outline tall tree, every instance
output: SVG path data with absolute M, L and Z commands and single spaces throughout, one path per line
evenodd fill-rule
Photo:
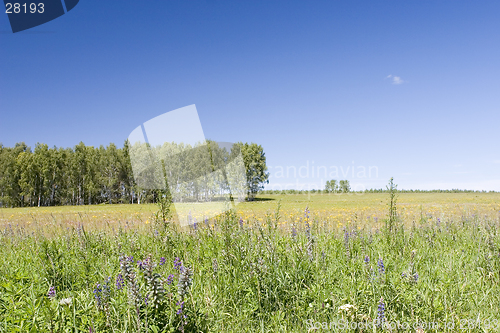
M 333 192 L 334 193 L 338 191 L 338 189 L 339 183 L 338 185 L 337 180 L 329 180 L 328 182 L 327 180 L 325 187 L 325 191 L 329 192 Z
M 351 191 L 350 185 L 348 180 L 340 180 L 339 183 L 339 188 L 340 192 L 345 193 L 347 193 Z
M 243 143 L 239 142 L 238 144 L 240 147 L 245 166 L 247 181 L 247 192 L 248 200 L 254 200 L 256 194 L 265 187 L 263 185 L 269 182 L 269 172 L 267 172 L 266 158 L 262 146 L 255 143 Z

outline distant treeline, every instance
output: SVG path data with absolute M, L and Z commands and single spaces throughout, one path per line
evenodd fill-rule
M 38 143 L 33 150 L 24 143 L 17 143 L 13 148 L 0 145 L 0 207 L 75 205 L 111 203 L 149 203 L 156 202 L 159 195 L 164 195 L 160 190 L 140 188 L 135 180 L 130 155 L 137 151 L 126 141 L 121 149 L 114 144 L 99 147 L 87 146 L 82 142 L 72 148 L 49 148 L 47 144 Z M 237 143 L 242 153 L 248 181 L 247 187 L 247 197 L 252 198 L 262 187 L 268 176 L 265 155 L 261 146 L 253 143 Z M 181 188 L 183 195 L 198 196 L 204 195 L 203 199 L 212 194 L 207 186 L 214 187 L 215 177 L 210 178 L 211 183 L 205 181 L 203 186 L 199 180 L 194 181 Z M 187 171 L 193 173 L 199 172 L 195 166 L 203 164 L 195 158 L 195 154 L 190 154 L 189 161 L 176 166 L 180 171 L 175 175 L 190 179 Z M 205 163 L 202 167 L 210 169 Z M 191 167 L 185 168 L 188 162 Z M 209 153 L 215 153 L 212 148 Z
M 455 189 L 447 190 L 442 190 L 438 189 L 432 190 L 404 190 L 406 189 L 399 190 L 398 188 L 397 192 L 404 193 L 496 193 L 496 191 L 474 190 Z M 369 189 L 362 192 L 369 193 L 385 193 L 390 192 L 386 189 Z
M 321 194 L 331 194 L 354 193 L 389 193 L 389 190 L 385 189 L 371 189 L 359 191 L 351 191 L 353 190 L 345 191 L 340 190 L 335 192 L 328 190 L 321 190 L 317 189 L 307 190 L 303 190 L 289 189 L 287 190 L 266 190 L 262 191 L 262 194 L 279 194 L 283 195 L 292 194 L 306 194 L 310 193 Z M 396 190 L 396 192 L 401 193 L 498 193 L 495 191 L 489 191 L 481 190 L 483 191 L 475 190 L 477 191 L 471 190 L 452 189 L 450 190 Z

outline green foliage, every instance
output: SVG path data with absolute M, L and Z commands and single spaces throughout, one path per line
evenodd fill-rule
M 339 191 L 342 193 L 349 193 L 351 190 L 350 185 L 348 180 L 340 180 L 339 183 Z
M 339 184 L 338 184 L 337 180 L 328 180 L 330 181 L 326 181 L 325 190 L 328 193 L 334 193 L 338 192 L 338 188 Z
M 350 185 L 348 180 L 339 180 L 341 181 L 334 180 L 330 180 L 326 182 L 325 188 L 325 192 L 328 193 L 347 193 L 351 192 L 351 190 Z
M 247 182 L 247 196 L 249 200 L 254 200 L 256 194 L 265 187 L 263 185 L 269 182 L 269 172 L 267 172 L 266 158 L 262 146 L 254 143 L 240 143 L 236 144 L 239 145 L 242 153 L 246 172 Z
M 128 228 L 87 231 L 80 227 L 61 228 L 59 235 L 44 236 L 40 227 L 30 231 L 14 226 L 0 231 L 0 331 L 11 332 L 198 332 L 267 332 L 312 331 L 309 320 L 328 323 L 346 319 L 371 325 L 369 331 L 383 331 L 375 326 L 379 302 L 383 298 L 386 320 L 390 322 L 437 322 L 442 328 L 425 332 L 457 332 L 452 329 L 443 329 L 445 323 L 453 323 L 458 327 L 466 320 L 494 323 L 497 318 L 500 299 L 500 225 L 498 220 L 471 216 L 432 222 L 424 218 L 401 236 L 387 238 L 383 232 L 348 224 L 344 230 L 328 231 L 313 213 L 306 211 L 294 234 L 282 225 L 288 218 L 279 205 L 274 214 L 268 214 L 265 225 L 238 222 L 240 218 L 233 211 L 183 231 L 170 223 L 163 229 L 154 229 L 159 225 L 152 222 L 144 232 Z M 55 296 L 48 297 L 49 287 L 55 287 Z
M 390 197 L 389 198 L 388 209 L 389 211 L 388 216 L 387 223 L 386 227 L 390 233 L 396 230 L 397 228 L 396 224 L 397 220 L 397 209 L 396 205 L 397 197 L 397 185 L 394 184 L 393 180 L 392 176 L 387 187 L 388 192 Z
M 50 148 L 45 144 L 37 144 L 33 151 L 23 143 L 17 144 L 14 148 L 0 147 L 0 207 L 39 206 L 132 203 L 147 203 L 158 202 L 166 207 L 162 201 L 167 196 L 166 201 L 208 201 L 229 191 L 228 182 L 230 182 L 236 200 L 242 201 L 247 193 L 251 199 L 262 188 L 262 184 L 267 182 L 268 176 L 263 149 L 260 145 L 239 143 L 230 152 L 212 141 L 201 147 L 193 148 L 167 143 L 159 147 L 146 148 L 131 146 L 127 140 L 122 149 L 113 144 L 96 148 L 80 143 L 73 148 Z M 131 155 L 136 154 L 134 161 L 140 164 L 147 164 L 150 159 L 150 149 L 162 158 L 162 164 L 153 169 L 146 169 L 146 176 L 153 182 L 141 188 L 134 179 Z M 245 179 L 238 180 L 240 164 L 246 171 L 249 192 L 245 193 Z M 230 163 L 231 167 L 226 167 L 229 161 L 234 161 L 240 148 L 243 153 L 244 163 Z M 174 193 L 168 193 L 168 181 L 180 185 L 173 187 L 180 189 Z

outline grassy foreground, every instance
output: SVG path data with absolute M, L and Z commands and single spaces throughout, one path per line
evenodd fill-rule
M 234 211 L 183 230 L 174 223 L 161 221 L 153 217 L 154 206 L 133 207 L 103 206 L 0 210 L 3 221 L 0 236 L 0 332 L 297 332 L 342 330 L 355 332 L 412 331 L 421 326 L 425 332 L 499 332 L 500 272 L 499 200 L 496 194 L 401 194 L 398 200 L 398 214 L 392 231 L 386 228 L 388 194 L 367 194 L 359 197 L 299 196 L 269 197 L 275 199 L 239 204 Z

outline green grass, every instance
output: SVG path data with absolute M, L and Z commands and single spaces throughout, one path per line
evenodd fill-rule
M 303 210 L 307 207 L 318 217 L 346 222 L 355 218 L 371 216 L 382 218 L 386 216 L 388 194 L 378 193 L 365 193 L 363 194 L 317 194 L 271 195 L 259 196 L 256 201 L 239 203 L 236 207 L 237 213 L 246 220 L 264 220 L 267 214 L 272 214 L 280 201 L 281 211 L 287 221 L 296 220 L 303 215 Z M 110 224 L 127 221 L 142 223 L 149 221 L 156 210 L 156 205 L 152 204 L 130 205 L 107 205 L 44 207 L 12 208 L 0 208 L 0 226 L 7 224 L 31 224 L 44 225 L 58 224 L 75 226 L 81 222 L 89 228 L 106 226 Z M 415 219 L 419 219 L 422 213 L 431 214 L 436 217 L 450 217 L 457 218 L 465 214 L 488 215 L 497 214 L 500 209 L 500 193 L 399 193 L 398 198 L 398 206 L 400 215 L 410 222 Z
M 3 225 L 0 234 L 0 332 L 91 332 L 157 332 L 172 332 L 182 330 L 186 332 L 308 332 L 323 325 L 346 320 L 370 326 L 358 332 L 384 331 L 376 326 L 379 302 L 384 299 L 386 321 L 414 324 L 420 322 L 437 323 L 438 329 L 425 328 L 424 332 L 497 332 L 500 297 L 500 249 L 498 196 L 494 194 L 400 194 L 397 207 L 400 214 L 396 231 L 389 233 L 383 227 L 387 213 L 387 194 L 368 194 L 361 196 L 267 196 L 272 199 L 240 204 L 233 212 L 182 231 L 174 224 L 157 221 L 152 218 L 155 206 L 103 206 L 2 210 Z M 133 256 L 134 263 L 121 261 L 134 270 L 141 298 L 137 304 L 129 297 L 131 289 L 129 284 L 118 290 L 115 279 L 121 272 L 120 257 Z M 179 270 L 173 267 L 176 256 L 192 271 L 192 284 L 184 298 L 183 314 L 178 315 L 180 297 L 178 293 Z M 163 296 L 157 289 L 158 308 L 154 308 L 152 294 L 144 303 L 144 298 L 155 284 L 136 264 L 149 257 L 157 266 L 152 269 L 165 289 Z M 109 294 L 100 294 L 100 304 L 94 293 L 97 283 L 103 285 L 109 276 Z M 51 300 L 47 295 L 50 286 L 55 287 L 56 297 Z M 71 297 L 72 303 L 68 306 L 58 304 L 62 299 Z M 10 214 L 18 218 L 17 223 L 8 223 Z M 32 220 L 28 225 L 20 223 L 23 216 Z M 347 304 L 355 306 L 346 311 L 338 308 Z M 381 272 L 377 262 L 383 260 L 385 271 Z M 306 221 L 304 212 L 306 205 L 311 211 Z M 173 274 L 173 283 L 167 284 L 169 274 Z M 456 328 L 444 328 L 445 323 L 454 324 Z M 94 219 L 100 221 L 87 229 Z M 159 265 L 162 257 L 166 258 L 165 264 Z M 134 214 L 139 207 L 142 214 Z M 44 232 L 49 226 L 53 232 Z M 276 211 L 280 199 L 280 212 Z

